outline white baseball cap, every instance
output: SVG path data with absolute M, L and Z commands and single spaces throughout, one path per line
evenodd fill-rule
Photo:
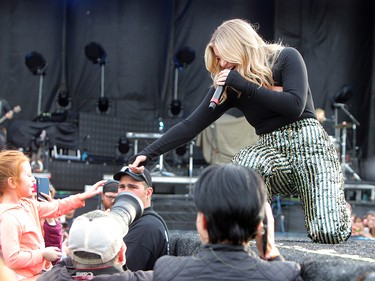
M 69 253 L 73 260 L 82 264 L 100 264 L 105 263 L 113 259 L 119 252 L 123 243 L 123 238 L 124 234 L 120 224 L 110 213 L 99 210 L 95 210 L 82 215 L 75 219 L 69 231 L 69 242 L 68 240 Z M 83 258 L 76 254 L 79 252 L 84 252 L 97 254 L 99 258 L 93 259 Z

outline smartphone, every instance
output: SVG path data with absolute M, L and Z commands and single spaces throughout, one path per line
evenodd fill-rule
M 37 199 L 40 201 L 47 200 L 41 193 L 41 192 L 45 194 L 49 195 L 49 179 L 45 177 L 36 177 L 37 195 Z

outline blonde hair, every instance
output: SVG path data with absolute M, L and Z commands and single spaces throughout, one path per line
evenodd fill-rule
M 220 54 L 221 58 L 230 63 L 237 64 L 236 70 L 246 79 L 260 86 L 269 87 L 274 86 L 272 68 L 280 52 L 283 47 L 281 43 L 270 44 L 263 40 L 258 34 L 255 27 L 245 20 L 239 19 L 233 19 L 224 22 L 216 29 L 206 47 L 204 56 L 206 68 L 211 74 L 214 84 L 218 77 L 220 70 L 219 62 L 216 57 L 213 48 L 215 46 Z
M 0 196 L 2 196 L 4 187 L 9 177 L 13 177 L 19 180 L 21 172 L 21 166 L 25 161 L 29 162 L 30 158 L 28 157 L 22 152 L 15 150 L 4 150 L 0 152 Z

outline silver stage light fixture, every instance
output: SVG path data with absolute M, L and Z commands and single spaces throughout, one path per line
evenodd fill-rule
M 37 115 L 38 117 L 41 113 L 42 92 L 43 86 L 43 78 L 46 73 L 45 72 L 45 71 L 47 67 L 47 63 L 45 59 L 40 53 L 33 51 L 25 55 L 25 63 L 28 68 L 32 73 L 34 75 L 39 75 L 39 87 L 38 100 Z
M 195 58 L 195 52 L 192 48 L 188 47 L 183 47 L 177 51 L 174 57 L 175 72 L 174 73 L 174 89 L 173 98 L 170 104 L 169 109 L 172 116 L 177 116 L 181 114 L 183 108 L 182 103 L 178 97 L 178 75 L 179 71 L 183 69 L 193 62 Z
M 104 94 L 104 85 L 105 69 L 105 65 L 107 62 L 107 54 L 101 45 L 95 42 L 91 42 L 85 46 L 85 54 L 87 58 L 95 64 L 99 64 L 101 69 L 101 91 L 100 96 L 97 102 L 97 108 L 98 112 L 103 113 L 108 113 L 110 109 L 111 105 L 109 98 L 105 97 Z

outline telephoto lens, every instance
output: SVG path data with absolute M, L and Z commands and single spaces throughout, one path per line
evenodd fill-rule
M 113 214 L 116 219 L 120 222 L 125 236 L 128 232 L 129 225 L 134 221 L 141 217 L 143 213 L 144 207 L 143 202 L 135 195 L 129 192 L 123 192 L 116 196 L 114 204 L 109 213 L 109 214 Z

